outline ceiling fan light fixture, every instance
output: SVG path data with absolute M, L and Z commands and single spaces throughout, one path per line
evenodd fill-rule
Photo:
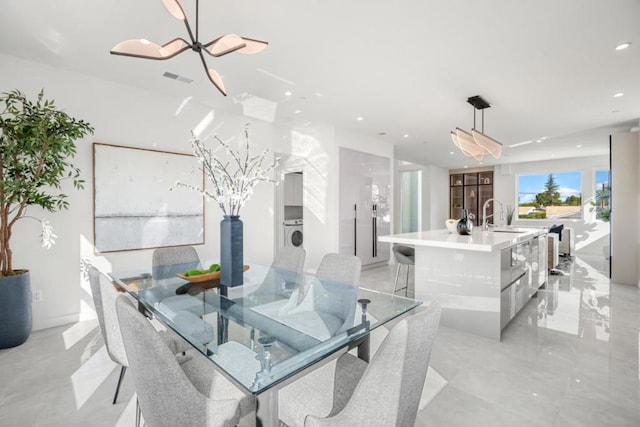
M 207 73 L 209 79 L 216 87 L 222 94 L 226 96 L 226 91 L 222 79 L 218 73 L 213 69 L 209 69 L 208 68 Z
M 163 60 L 171 58 L 189 49 L 195 51 L 199 56 L 208 78 L 223 95 L 227 95 L 220 75 L 213 69 L 208 67 L 204 57 L 203 51 L 214 57 L 219 57 L 236 51 L 245 54 L 252 54 L 260 52 L 268 46 L 268 42 L 249 38 L 245 38 L 235 34 L 227 34 L 207 43 L 200 43 L 198 33 L 199 21 L 198 14 L 199 4 L 196 0 L 196 18 L 195 33 L 191 28 L 181 5 L 178 0 L 162 0 L 165 7 L 171 15 L 184 22 L 190 42 L 178 37 L 162 46 L 144 39 L 136 39 L 124 41 L 116 45 L 110 52 L 111 54 L 158 60 Z
M 169 12 L 169 13 L 177 19 L 184 21 L 186 20 L 186 16 L 180 4 L 175 0 L 162 0 L 165 7 Z
M 245 54 L 256 54 L 262 52 L 268 45 L 268 43 L 264 41 L 252 39 L 246 37 L 242 37 L 243 40 L 246 46 L 237 51 L 240 53 Z
M 246 46 L 243 38 L 235 34 L 228 34 L 221 37 L 215 41 L 208 51 L 211 55 L 215 57 L 219 57 L 238 50 Z
M 112 54 L 135 57 L 147 59 L 152 59 L 161 60 L 168 59 L 187 49 L 190 45 L 183 39 L 177 38 L 161 46 L 155 43 L 145 39 L 137 39 L 127 40 L 119 43 L 109 52 Z

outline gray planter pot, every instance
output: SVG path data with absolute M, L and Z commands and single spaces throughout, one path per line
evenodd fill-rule
M 32 311 L 30 281 L 30 276 L 28 270 L 26 273 L 8 277 L 0 277 L 0 349 L 10 348 L 23 344 L 30 335 L 32 327 Z

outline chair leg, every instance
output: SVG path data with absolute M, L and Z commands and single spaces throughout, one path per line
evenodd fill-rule
M 406 268 L 406 273 L 405 290 L 405 296 L 409 295 L 408 294 L 409 277 L 410 265 L 407 265 Z
M 395 294 L 397 291 L 397 286 L 399 277 L 400 269 L 400 263 L 397 263 L 397 267 L 396 276 L 395 280 L 393 293 Z
M 115 393 L 112 404 L 114 404 L 116 403 L 119 392 L 119 390 L 127 368 L 124 366 L 122 366 L 121 369 Z
M 141 414 L 141 410 L 139 405 L 139 401 L 136 397 L 136 427 L 140 427 Z

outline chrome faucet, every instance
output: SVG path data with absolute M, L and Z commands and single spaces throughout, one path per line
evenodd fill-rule
M 500 212 L 501 214 L 500 219 L 503 219 L 503 206 L 501 202 L 495 199 L 491 198 L 484 202 L 482 210 L 483 216 L 482 230 L 486 231 L 488 230 L 488 224 L 487 219 L 495 215 L 495 212 L 490 215 L 487 218 L 486 211 L 487 207 L 490 202 L 493 202 L 495 207 L 495 203 L 498 203 L 500 206 Z

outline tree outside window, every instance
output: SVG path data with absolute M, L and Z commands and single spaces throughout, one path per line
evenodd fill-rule
M 581 172 L 563 172 L 529 175 L 522 175 L 518 177 L 518 219 L 557 219 L 580 218 L 582 213 Z
M 595 190 L 595 194 L 594 201 L 590 202 L 592 206 L 591 211 L 596 211 L 596 219 L 608 222 L 610 219 L 610 201 L 611 189 L 609 176 L 610 176 L 609 170 L 602 170 L 600 171 L 596 171 Z

